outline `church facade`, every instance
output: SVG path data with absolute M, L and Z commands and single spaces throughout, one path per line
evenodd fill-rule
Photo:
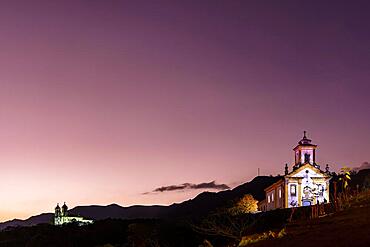
M 93 220 L 84 219 L 83 217 L 79 216 L 69 216 L 68 213 L 68 208 L 66 204 L 64 203 L 65 204 L 61 207 L 60 208 L 58 203 L 55 209 L 54 220 L 54 225 L 61 225 L 71 223 L 76 223 L 81 226 L 82 225 L 92 224 L 93 222 Z
M 259 202 L 259 211 L 267 211 L 279 208 L 287 208 L 313 205 L 317 204 L 328 203 L 330 199 L 329 196 L 329 182 L 331 178 L 328 165 L 326 167 L 324 172 L 316 162 L 316 151 L 317 145 L 312 144 L 312 141 L 306 137 L 306 132 L 304 132 L 304 136 L 298 143 L 298 145 L 294 148 L 295 162 L 290 172 L 288 166 L 288 165 L 285 166 L 285 175 L 279 180 L 265 189 L 265 200 Z

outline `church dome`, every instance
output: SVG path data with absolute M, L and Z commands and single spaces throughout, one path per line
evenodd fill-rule
M 300 145 L 312 145 L 311 142 L 312 140 L 307 138 L 306 135 L 306 131 L 304 131 L 304 135 L 302 139 L 297 143 Z

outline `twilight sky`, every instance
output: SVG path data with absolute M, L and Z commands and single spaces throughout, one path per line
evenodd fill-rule
M 3 0 L 0 4 L 0 221 L 15 218 L 25 218 L 38 213 L 52 211 L 56 203 L 66 201 L 70 207 L 80 205 L 117 203 L 124 206 L 136 204 L 169 204 L 189 199 L 204 190 L 208 183 L 218 189 L 235 186 L 256 177 L 258 166 L 263 175 L 283 173 L 285 163 L 291 164 L 294 158 L 292 149 L 300 139 L 303 129 L 318 147 L 317 162 L 322 165 L 328 163 L 335 171 L 343 165 L 356 166 L 370 159 L 370 102 L 370 4 L 366 1 L 216 1 L 115 1 L 111 0 L 29 1 Z M 161 189 L 172 184 L 185 190 L 166 191 Z

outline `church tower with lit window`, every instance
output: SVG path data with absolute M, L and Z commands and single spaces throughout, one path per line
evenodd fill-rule
M 310 139 L 308 139 L 306 135 L 306 131 L 304 131 L 304 135 L 302 139 L 299 141 L 297 146 L 293 149 L 295 153 L 295 163 L 293 167 L 294 170 L 300 167 L 305 164 L 309 164 L 319 169 L 320 167 L 316 164 L 315 157 L 315 153 L 317 146 L 317 145 L 312 144 Z

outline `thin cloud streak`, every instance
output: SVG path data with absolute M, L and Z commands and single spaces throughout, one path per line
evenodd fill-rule
M 228 185 L 224 184 L 218 184 L 214 181 L 210 181 L 212 182 L 206 182 L 197 184 L 189 183 L 185 183 L 177 185 L 175 185 L 163 186 L 155 189 L 151 192 L 146 192 L 142 194 L 147 194 L 160 192 L 179 191 L 188 190 L 207 189 L 223 190 L 230 189 L 230 187 Z

